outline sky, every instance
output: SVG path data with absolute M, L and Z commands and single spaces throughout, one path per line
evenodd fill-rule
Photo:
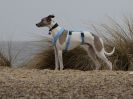
M 90 31 L 87 25 L 91 24 L 102 23 L 106 22 L 107 18 L 107 16 L 109 16 L 115 19 L 119 19 L 124 15 L 133 15 L 133 0 L 0 0 L 0 40 L 5 40 L 26 41 L 38 39 L 39 39 L 40 35 L 48 35 L 48 29 L 46 28 L 38 28 L 34 25 L 41 20 L 40 19 L 50 14 L 54 14 L 55 15 L 55 19 L 59 25 L 71 30 L 86 30 Z

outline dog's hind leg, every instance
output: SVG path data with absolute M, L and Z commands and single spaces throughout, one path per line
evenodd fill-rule
M 89 46 L 88 50 L 88 54 L 94 63 L 96 67 L 96 70 L 99 70 L 101 65 L 98 60 L 96 56 L 96 54 L 92 46 Z
M 112 69 L 112 64 L 106 57 L 104 53 L 104 50 L 100 51 L 102 52 L 96 52 L 97 56 L 105 62 L 108 66 L 111 71 Z
M 101 65 L 97 59 L 96 54 L 92 46 L 90 44 L 89 46 L 85 46 L 83 47 L 86 51 L 88 55 L 94 63 L 96 67 L 96 70 L 99 70 Z
M 56 46 L 54 46 L 55 59 L 55 70 L 58 70 L 59 68 L 59 63 L 58 54 Z

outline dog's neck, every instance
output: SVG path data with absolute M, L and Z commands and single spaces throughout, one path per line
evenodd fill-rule
M 57 23 L 53 21 L 51 22 L 51 24 L 48 26 L 50 31 L 49 31 L 52 36 L 54 37 L 58 31 L 60 31 L 61 27 L 57 25 Z M 56 26 L 55 25 L 56 25 Z M 54 27 L 55 26 L 55 27 Z

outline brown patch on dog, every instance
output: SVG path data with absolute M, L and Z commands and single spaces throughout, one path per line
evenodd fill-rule
M 103 47 L 101 42 L 98 36 L 94 34 L 92 34 L 94 37 L 94 43 L 96 49 L 98 49 L 96 50 L 100 52 L 101 51 Z
M 67 34 L 68 31 L 66 29 L 62 34 L 59 39 L 59 43 L 62 45 L 66 40 Z

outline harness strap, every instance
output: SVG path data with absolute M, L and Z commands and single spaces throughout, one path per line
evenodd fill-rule
M 70 45 L 70 41 L 72 33 L 72 31 L 68 31 L 69 35 L 68 33 L 68 39 L 67 39 L 65 51 L 67 51 L 69 49 Z
M 61 30 L 57 32 L 55 36 L 54 36 L 52 40 L 52 44 L 55 45 L 57 41 L 64 31 L 66 29 L 62 28 L 61 29 Z
M 85 33 L 81 32 L 81 40 L 82 40 L 81 44 L 84 44 L 84 34 Z

